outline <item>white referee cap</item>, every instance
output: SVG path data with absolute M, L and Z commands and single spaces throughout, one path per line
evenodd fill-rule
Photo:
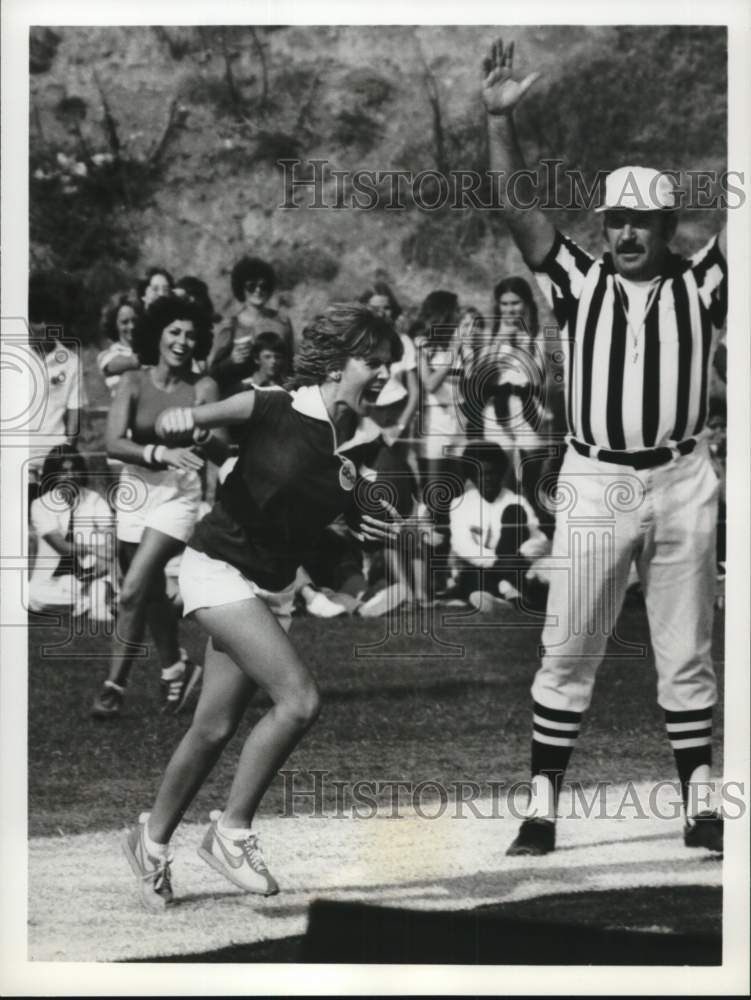
M 626 209 L 636 211 L 652 211 L 664 209 L 672 209 L 676 208 L 675 188 L 672 177 L 653 168 L 638 166 L 623 166 L 610 173 L 605 180 L 605 196 L 604 203 L 594 211 L 599 212 L 620 209 Z

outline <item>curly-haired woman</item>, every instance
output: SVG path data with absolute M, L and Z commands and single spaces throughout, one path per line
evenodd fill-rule
M 140 643 L 147 621 L 162 665 L 161 683 L 164 711 L 179 712 L 197 678 L 197 670 L 182 656 L 178 643 L 176 610 L 166 595 L 164 569 L 168 561 L 182 550 L 194 527 L 201 499 L 200 471 L 204 464 L 203 453 L 219 462 L 227 456 L 222 433 L 203 443 L 199 454 L 189 433 L 165 448 L 155 434 L 156 420 L 165 409 L 178 405 L 199 407 L 219 398 L 215 381 L 192 371 L 192 361 L 207 356 L 211 334 L 203 311 L 179 297 L 159 297 L 148 309 L 134 336 L 134 349 L 147 367 L 123 374 L 110 410 L 107 429 L 107 448 L 109 456 L 125 463 L 120 481 L 117 521 L 118 550 L 125 575 L 119 596 L 116 645 L 107 678 L 93 705 L 92 716 L 103 719 L 119 716 L 136 645 Z

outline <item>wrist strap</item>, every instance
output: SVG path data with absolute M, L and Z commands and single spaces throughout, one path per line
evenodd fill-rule
M 155 446 L 153 456 L 154 464 L 165 464 L 165 454 L 166 450 L 165 445 L 162 444 Z
M 156 446 L 153 444 L 149 444 L 143 447 L 142 456 L 145 465 L 150 466 L 154 464 L 154 457 Z

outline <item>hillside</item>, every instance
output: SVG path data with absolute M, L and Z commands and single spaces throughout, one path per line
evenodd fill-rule
M 489 42 L 500 33 L 515 40 L 519 73 L 541 68 L 545 76 L 528 96 L 521 123 L 527 158 L 559 156 L 565 169 L 581 169 L 586 177 L 624 162 L 647 161 L 665 168 L 722 168 L 725 164 L 726 32 L 714 28 L 522 27 L 294 27 L 282 28 L 33 28 L 30 125 L 32 266 L 60 266 L 82 280 L 86 295 L 77 333 L 86 341 L 94 338 L 97 311 L 104 297 L 156 263 L 206 278 L 219 311 L 230 303 L 228 271 L 244 251 L 271 259 L 280 273 L 282 292 L 297 330 L 310 312 L 332 298 L 353 298 L 383 269 L 405 302 L 416 303 L 433 287 L 450 287 L 466 302 L 485 308 L 492 283 L 505 274 L 525 271 L 497 212 L 476 209 L 425 211 L 411 204 L 403 210 L 339 208 L 280 208 L 285 194 L 279 158 L 322 159 L 338 170 L 485 170 L 484 124 L 479 99 L 480 62 Z M 559 213 L 561 224 L 593 248 L 599 245 L 599 223 L 590 213 Z M 714 212 L 693 212 L 680 230 L 686 247 L 718 227 Z M 325 202 L 335 203 L 334 183 L 326 187 Z M 304 206 L 311 195 L 303 190 L 295 200 Z

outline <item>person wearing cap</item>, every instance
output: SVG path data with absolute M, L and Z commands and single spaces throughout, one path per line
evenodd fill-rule
M 590 703 L 596 674 L 623 603 L 630 567 L 635 564 L 643 589 L 657 672 L 657 694 L 676 761 L 686 819 L 684 844 L 722 852 L 723 820 L 707 801 L 711 775 L 712 709 L 718 695 L 711 654 L 718 482 L 707 447 L 708 385 L 715 329 L 723 324 L 728 293 L 724 230 L 690 258 L 679 257 L 668 247 L 677 226 L 676 190 L 669 175 L 645 166 L 623 166 L 607 176 L 602 213 L 605 253 L 595 257 L 557 230 L 543 211 L 505 201 L 504 215 L 513 237 L 554 312 L 566 347 L 565 381 L 568 446 L 558 481 L 557 508 L 542 661 L 533 683 L 532 791 L 528 814 L 507 854 L 536 856 L 554 850 L 557 798 L 584 714 Z M 497 42 L 484 65 L 483 97 L 488 117 L 490 166 L 506 177 L 525 167 L 514 124 L 514 109 L 540 73 L 516 81 L 512 74 L 513 47 Z

